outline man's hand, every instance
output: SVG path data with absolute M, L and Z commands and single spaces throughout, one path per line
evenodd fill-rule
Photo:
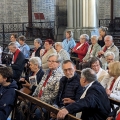
M 57 120 L 60 120 L 65 118 L 65 117 L 68 113 L 67 109 L 63 108 L 65 109 L 59 110 L 59 111 L 57 115 Z
M 98 54 L 99 55 L 103 55 L 105 53 L 103 51 L 99 51 Z
M 75 102 L 75 101 L 69 98 L 66 98 L 62 99 L 62 100 L 64 104 L 69 104 Z

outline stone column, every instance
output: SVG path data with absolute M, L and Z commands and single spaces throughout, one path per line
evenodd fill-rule
M 74 19 L 73 14 L 74 14 L 73 11 L 73 6 L 74 8 L 73 3 L 74 0 L 67 0 L 67 28 L 71 28 L 69 29 L 73 28 L 73 17 Z
M 74 12 L 73 21 L 74 28 L 76 28 L 77 22 L 77 0 L 72 0 L 74 1 L 73 4 L 73 10 L 74 11 L 73 14 Z
M 88 19 L 89 19 L 88 23 L 88 27 L 89 27 L 92 28 L 90 27 L 95 28 L 96 26 L 96 13 L 97 15 L 96 8 L 96 0 L 88 0 Z

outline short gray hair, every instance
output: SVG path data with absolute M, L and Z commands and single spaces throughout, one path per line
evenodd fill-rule
M 85 68 L 87 69 L 83 69 L 81 72 L 81 78 L 82 76 L 89 82 L 96 81 L 97 79 L 96 73 L 90 68 Z
M 12 47 L 18 48 L 18 46 L 15 42 L 11 42 L 7 45 L 9 46 L 13 46 Z
M 63 45 L 62 42 L 57 42 L 56 41 L 55 46 L 58 45 L 60 45 L 63 49 Z
M 38 57 L 32 57 L 29 59 L 29 63 L 30 62 L 34 64 L 38 65 L 39 69 L 41 66 L 41 59 Z
M 92 34 L 91 39 L 94 38 L 97 42 L 98 40 L 98 36 L 97 35 L 93 35 Z
M 114 58 L 115 60 L 115 54 L 112 52 L 109 51 L 105 53 L 105 57 L 111 56 L 111 54 Z
M 42 45 L 42 40 L 39 38 L 35 38 L 37 39 L 33 40 L 41 44 L 39 45 Z
M 89 41 L 89 36 L 87 34 L 83 34 L 79 36 L 82 37 L 82 36 L 87 40 L 85 41 Z
M 104 38 L 105 41 L 106 37 L 109 37 L 111 41 L 113 41 L 113 37 L 110 35 L 106 35 Z
M 53 53 L 49 55 L 48 58 L 48 59 L 53 56 L 56 56 L 57 60 L 57 62 L 61 62 L 62 60 L 62 59 L 59 53 L 57 54 L 58 53 Z

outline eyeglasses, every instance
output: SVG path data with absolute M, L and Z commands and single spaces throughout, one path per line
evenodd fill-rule
M 64 73 L 65 72 L 69 71 L 70 72 L 74 69 L 71 68 L 67 68 L 69 69 L 63 69 Z
M 106 59 L 112 61 L 115 59 Z
M 54 62 L 58 63 L 58 61 L 53 61 L 47 60 L 47 62 L 52 63 L 56 63 Z

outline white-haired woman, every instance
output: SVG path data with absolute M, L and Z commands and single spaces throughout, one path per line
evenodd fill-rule
M 25 87 L 26 87 L 32 91 L 32 93 L 33 93 L 35 89 L 41 80 L 43 75 L 44 75 L 44 73 L 41 67 L 41 61 L 39 57 L 33 57 L 29 59 L 29 67 L 31 71 L 30 75 L 25 77 L 26 78 L 22 78 L 19 80 L 25 83 L 23 84 L 21 85 Z
M 62 59 L 62 63 L 64 60 L 70 60 L 70 56 L 68 52 L 67 51 L 63 49 L 62 42 L 56 42 L 55 44 L 55 48 L 57 52 L 58 53 L 59 53 Z
M 108 64 L 114 61 L 115 59 L 115 54 L 112 52 L 109 51 L 105 53 L 105 56 L 106 62 L 102 67 L 103 69 L 108 70 Z
M 77 54 L 79 59 L 80 59 L 80 63 L 85 56 L 88 50 L 89 44 L 88 45 L 89 37 L 87 34 L 82 34 L 80 37 L 80 42 L 76 44 L 76 46 L 72 49 L 72 53 L 76 53 Z

